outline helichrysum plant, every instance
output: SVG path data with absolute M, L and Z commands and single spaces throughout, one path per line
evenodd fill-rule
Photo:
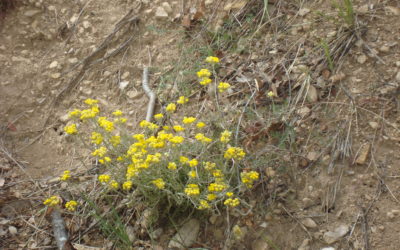
M 86 108 L 81 110 L 75 109 L 69 112 L 71 122 L 63 129 L 67 134 L 82 140 L 84 145 L 89 146 L 91 151 L 90 156 L 102 165 L 101 172 L 96 178 L 99 184 L 103 186 L 103 192 L 112 192 L 128 197 L 135 190 L 146 201 L 157 203 L 166 201 L 172 206 L 179 206 L 183 204 L 189 204 L 199 210 L 217 209 L 222 206 L 233 208 L 242 205 L 245 201 L 241 196 L 244 190 L 252 187 L 259 178 L 258 172 L 250 170 L 243 170 L 242 164 L 248 154 L 242 148 L 232 145 L 232 131 L 224 130 L 216 137 L 206 122 L 190 114 L 178 114 L 179 107 L 188 103 L 190 99 L 181 95 L 176 102 L 169 103 L 165 108 L 164 112 L 154 115 L 154 122 L 143 120 L 138 125 L 139 132 L 132 133 L 124 126 L 127 120 L 121 110 L 116 110 L 109 116 L 105 116 L 96 99 L 88 99 L 84 101 Z M 212 73 L 206 67 L 197 72 L 200 85 L 206 85 L 212 82 Z M 79 206 L 77 201 L 69 201 L 65 205 L 66 210 L 75 211 Z M 220 61 L 216 57 L 208 57 L 205 61 L 213 67 Z M 58 198 L 51 197 L 44 202 L 47 205 L 56 205 L 60 202 Z M 59 180 L 68 181 L 74 174 L 66 170 Z M 221 82 L 218 86 L 219 93 L 231 87 L 229 83 Z

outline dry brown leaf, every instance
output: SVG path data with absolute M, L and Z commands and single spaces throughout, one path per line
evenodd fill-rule
M 365 163 L 367 159 L 371 148 L 371 144 L 366 144 L 362 146 L 359 152 L 359 154 L 356 159 L 355 163 L 361 165 Z
M 312 103 L 314 103 L 318 101 L 318 94 L 317 90 L 314 86 L 310 84 L 308 89 L 307 96 L 307 100 Z
M 206 9 L 205 4 L 205 0 L 201 0 L 196 10 L 196 12 L 193 17 L 193 21 L 197 21 L 204 17 Z
M 190 28 L 191 24 L 190 16 L 191 15 L 187 14 L 183 16 L 182 21 L 182 26 L 186 28 Z

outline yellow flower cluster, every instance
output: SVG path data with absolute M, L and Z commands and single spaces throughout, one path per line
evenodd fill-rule
M 207 137 L 203 134 L 201 133 L 199 133 L 195 135 L 195 139 L 199 141 L 204 143 L 208 143 L 212 142 L 212 139 Z
M 200 204 L 198 208 L 200 210 L 209 209 L 211 207 L 209 203 L 205 200 L 200 200 L 199 203 Z
M 94 156 L 103 157 L 107 152 L 107 148 L 103 147 L 101 147 L 92 152 L 92 156 Z
M 123 112 L 120 110 L 115 110 L 112 114 L 117 117 L 119 117 L 123 115 Z
M 94 106 L 94 105 L 98 104 L 98 100 L 93 99 L 89 98 L 85 100 L 84 103 L 90 106 Z
M 111 177 L 108 175 L 100 175 L 98 178 L 99 182 L 102 183 L 108 183 L 110 181 Z
M 202 128 L 206 126 L 207 125 L 203 122 L 198 122 L 196 125 L 197 128 Z
M 93 143 L 97 145 L 101 144 L 103 142 L 103 138 L 102 134 L 101 134 L 97 132 L 92 132 L 91 137 L 92 144 Z
M 76 201 L 72 200 L 67 202 L 66 201 L 65 207 L 67 210 L 72 212 L 76 210 L 78 203 Z
M 249 171 L 251 172 L 243 172 L 240 174 L 242 183 L 244 183 L 247 187 L 251 188 L 253 185 L 254 181 L 258 180 L 259 178 L 259 173 L 254 171 Z
M 169 162 L 168 165 L 168 169 L 172 170 L 176 170 L 177 168 L 177 167 L 176 163 L 172 162 Z
M 224 201 L 224 205 L 228 206 L 229 207 L 235 207 L 239 205 L 240 204 L 240 200 L 237 198 L 231 199 L 233 198 L 229 198 Z
M 194 117 L 184 117 L 182 122 L 185 124 L 190 124 L 196 121 L 196 118 Z
M 106 117 L 99 117 L 98 120 L 98 125 L 104 129 L 105 130 L 109 132 L 113 131 L 114 129 L 114 123 L 112 122 L 107 120 Z
M 233 133 L 229 132 L 231 131 L 225 130 L 221 133 L 220 141 L 224 143 L 228 143 L 230 140 L 231 134 Z
M 110 141 L 110 142 L 114 147 L 118 146 L 121 142 L 121 137 L 119 136 L 111 136 Z
M 205 61 L 208 63 L 215 64 L 220 62 L 219 58 L 218 57 L 210 56 L 208 57 L 207 57 Z
M 181 105 L 185 104 L 190 100 L 188 98 L 184 96 L 180 96 L 178 100 L 177 99 L 177 104 L 181 104 Z
M 161 113 L 156 114 L 154 115 L 154 119 L 159 120 L 160 120 L 165 116 Z
M 218 89 L 220 93 L 224 92 L 225 91 L 231 87 L 231 85 L 229 83 L 225 82 L 220 82 L 218 86 Z
M 196 184 L 188 184 L 186 188 L 185 187 L 184 192 L 189 196 L 196 196 L 200 194 L 200 190 L 198 185 Z
M 227 188 L 227 185 L 223 183 L 211 183 L 208 187 L 208 191 L 211 192 L 221 192 Z
M 69 179 L 70 179 L 71 175 L 70 176 L 70 172 L 71 171 L 68 170 L 64 171 L 62 177 L 61 175 L 60 180 L 65 181 Z
M 131 189 L 133 184 L 132 181 L 125 181 L 122 186 L 122 189 L 127 191 Z
M 68 134 L 77 134 L 78 131 L 77 128 L 76 124 L 70 124 L 72 125 L 68 125 L 64 127 L 64 131 Z
M 51 196 L 50 198 L 46 199 L 43 203 L 44 205 L 51 206 L 55 206 L 59 204 L 60 204 L 61 200 L 58 196 Z
M 159 189 L 164 189 L 165 187 L 165 183 L 162 178 L 158 178 L 158 179 L 152 181 L 153 184 Z
M 170 113 L 171 113 L 175 112 L 176 108 L 176 104 L 172 103 L 169 103 L 166 107 L 166 111 Z
M 185 128 L 183 128 L 183 127 L 179 125 L 175 125 L 174 127 L 173 125 L 173 129 L 177 132 L 180 132 L 185 130 Z
M 193 170 L 192 170 L 188 172 L 188 176 L 191 178 L 196 178 L 197 176 L 197 172 Z
M 211 72 L 207 69 L 201 69 L 201 70 L 197 72 L 197 75 L 199 79 L 200 84 L 204 86 L 205 86 L 212 82 L 212 81 L 209 77 L 211 76 Z
M 237 147 L 230 147 L 225 151 L 224 156 L 224 158 L 229 159 L 234 159 L 241 160 L 245 157 L 246 153 L 241 148 Z
M 119 188 L 119 183 L 117 181 L 113 180 L 112 179 L 109 183 L 110 188 L 115 190 Z

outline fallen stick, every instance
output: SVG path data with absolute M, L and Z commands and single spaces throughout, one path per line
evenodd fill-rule
M 51 211 L 51 218 L 54 236 L 56 240 L 57 246 L 59 250 L 67 250 L 74 249 L 69 242 L 68 237 L 68 233 L 65 227 L 65 224 L 60 212 L 57 208 L 56 208 Z
M 144 91 L 149 98 L 150 99 L 148 105 L 146 117 L 146 121 L 150 122 L 152 118 L 154 111 L 156 96 L 154 92 L 150 89 L 149 84 L 149 76 L 148 67 L 144 67 L 143 73 L 142 86 Z

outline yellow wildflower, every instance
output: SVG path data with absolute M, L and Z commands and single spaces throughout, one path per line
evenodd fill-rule
M 233 196 L 233 192 L 228 192 L 227 191 L 226 196 L 231 197 Z
M 226 189 L 227 187 L 227 185 L 223 183 L 211 183 L 208 187 L 208 191 L 211 192 L 220 192 Z
M 93 143 L 98 145 L 102 143 L 103 139 L 103 138 L 102 134 L 101 134 L 97 132 L 92 132 L 91 137 L 92 144 Z
M 68 170 L 64 171 L 62 177 L 61 175 L 60 180 L 65 181 L 69 179 L 70 179 L 71 175 L 70 176 L 70 172 L 71 171 Z
M 212 201 L 216 199 L 218 197 L 214 194 L 212 193 L 207 195 L 207 200 Z
M 83 102 L 88 105 L 92 106 L 98 103 L 98 100 L 87 98 L 89 99 L 87 99 Z
M 81 114 L 80 118 L 81 120 L 85 120 L 87 119 L 96 117 L 96 116 L 99 112 L 99 108 L 97 106 L 93 106 L 89 109 L 86 109 L 81 111 L 80 116 Z
M 116 160 L 120 162 L 124 161 L 124 156 L 118 156 Z
M 253 185 L 254 181 L 258 180 L 259 178 L 259 173 L 258 173 L 255 171 L 252 171 L 248 172 L 243 172 L 240 174 L 242 183 L 244 183 L 247 187 L 251 188 Z
M 267 96 L 271 98 L 275 96 L 275 95 L 273 91 L 269 91 L 267 94 Z
M 78 204 L 76 201 L 72 200 L 67 202 L 66 201 L 65 207 L 67 210 L 72 212 L 75 211 Z
M 207 57 L 205 61 L 208 63 L 215 64 L 220 62 L 219 58 L 218 57 L 210 56 L 208 57 Z
M 179 125 L 175 125 L 174 127 L 173 125 L 173 129 L 177 132 L 180 132 L 185 130 L 185 128 L 183 128 L 183 127 Z
M 176 104 L 172 103 L 169 103 L 166 108 L 166 111 L 172 113 L 176 110 Z
M 121 137 L 119 136 L 113 136 L 110 138 L 110 142 L 114 147 L 120 144 L 121 142 Z
M 207 137 L 203 134 L 201 133 L 199 133 L 195 135 L 195 139 L 196 139 L 201 142 L 205 143 L 209 143 L 212 142 L 212 139 Z
M 189 160 L 190 159 L 184 156 L 180 156 L 180 162 L 184 164 L 188 162 Z
M 188 163 L 190 167 L 194 167 L 198 165 L 198 163 L 197 159 L 193 159 L 187 162 Z
M 228 83 L 224 82 L 220 82 L 218 86 L 218 89 L 220 93 L 224 92 L 225 91 L 231 87 L 232 86 Z
M 211 72 L 207 69 L 201 69 L 201 70 L 197 72 L 197 76 L 200 78 L 207 78 L 211 76 Z
M 124 113 L 120 110 L 115 110 L 112 114 L 117 117 L 124 115 L 122 114 Z
M 158 125 L 150 122 L 148 125 L 148 128 L 151 130 L 156 130 L 160 127 Z
M 154 115 L 154 117 L 156 120 L 160 120 L 165 116 L 161 113 L 157 113 L 159 114 Z
M 165 181 L 164 183 L 163 179 L 159 178 L 157 179 L 152 181 L 153 184 L 159 189 L 164 189 L 165 187 Z
M 132 181 L 125 181 L 122 186 L 122 189 L 127 191 L 131 189 L 133 184 Z
M 177 166 L 175 162 L 169 162 L 168 165 L 168 169 L 172 170 L 176 170 L 177 168 Z
M 200 194 L 200 190 L 197 184 L 188 184 L 186 188 L 184 190 L 185 193 L 190 196 L 195 196 Z
M 184 140 L 185 139 L 181 136 L 175 136 L 170 139 L 168 140 L 172 143 L 175 144 L 179 144 L 183 142 Z
M 200 210 L 207 209 L 211 208 L 210 207 L 209 203 L 205 200 L 200 200 L 199 203 L 200 201 L 200 206 L 197 208 Z
M 75 110 L 69 112 L 69 118 L 78 117 L 81 115 L 81 110 L 77 109 L 73 109 Z
M 199 82 L 200 84 L 201 85 L 205 86 L 211 83 L 213 81 L 209 78 L 201 78 L 201 81 Z
M 58 205 L 61 201 L 61 199 L 57 196 L 51 196 L 51 197 L 47 199 L 42 203 L 45 205 L 50 206 L 54 206 Z
M 107 153 L 107 149 L 105 147 L 101 147 L 92 152 L 92 156 L 95 156 L 102 157 Z
M 232 199 L 233 198 L 229 198 L 224 201 L 224 205 L 228 206 L 229 207 L 235 207 L 239 205 L 240 204 L 240 200 L 238 198 Z
M 198 122 L 196 125 L 197 128 L 202 128 L 206 126 L 207 125 L 203 122 Z
M 105 164 L 106 163 L 111 162 L 111 158 L 109 157 L 104 157 L 103 159 L 99 159 L 99 161 L 101 164 Z
M 114 122 L 117 123 L 123 124 L 127 122 L 127 118 L 121 117 L 119 118 L 114 119 Z
M 181 104 L 182 105 L 188 102 L 190 100 L 188 98 L 184 96 L 180 96 L 177 102 L 177 104 Z
M 99 182 L 102 183 L 108 183 L 110 180 L 110 176 L 108 175 L 100 175 L 98 178 Z
M 216 167 L 216 163 L 208 162 L 203 162 L 204 168 L 209 171 L 215 168 Z
M 192 171 L 194 170 L 188 172 L 188 176 L 191 178 L 196 178 L 197 176 L 197 175 L 196 171 Z
M 223 177 L 223 174 L 221 170 L 219 169 L 213 169 L 212 171 L 212 175 L 215 177 Z
M 171 129 L 169 126 L 163 126 L 163 130 L 168 131 Z
M 114 129 L 114 123 L 110 121 L 107 120 L 106 117 L 99 117 L 98 119 L 98 123 L 100 127 L 101 127 L 105 130 L 109 132 L 113 131 Z
M 228 143 L 230 139 L 232 133 L 230 131 L 226 130 L 224 130 L 221 134 L 220 140 L 222 141 L 220 142 L 227 143 Z
M 77 134 L 78 131 L 77 128 L 76 124 L 72 124 L 64 127 L 64 131 L 68 134 Z
M 117 181 L 113 180 L 112 179 L 109 183 L 110 188 L 114 189 L 115 190 L 119 188 L 119 183 Z
M 237 147 L 230 147 L 225 151 L 224 156 L 224 158 L 229 159 L 235 159 L 240 160 L 244 158 L 246 154 L 241 148 Z
M 194 117 L 184 117 L 183 121 L 181 121 L 185 124 L 190 124 L 196 121 L 196 118 Z

